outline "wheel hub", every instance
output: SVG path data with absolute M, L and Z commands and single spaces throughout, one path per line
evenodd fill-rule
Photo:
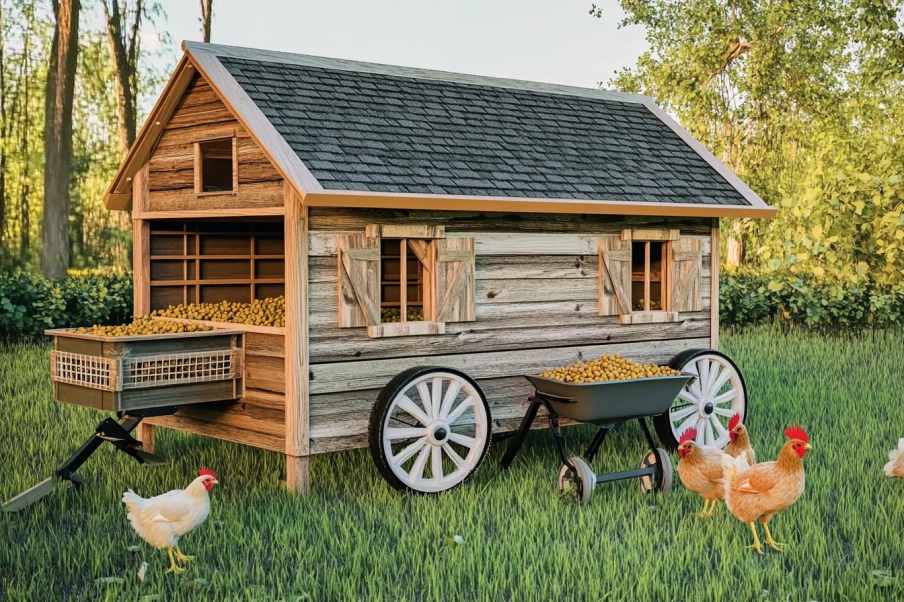
M 702 399 L 700 403 L 700 414 L 705 417 L 709 417 L 714 413 L 715 409 L 715 404 L 713 398 L 707 397 Z
M 451 430 L 447 424 L 441 421 L 435 421 L 428 429 L 428 439 L 431 444 L 436 445 L 442 445 L 447 441 Z

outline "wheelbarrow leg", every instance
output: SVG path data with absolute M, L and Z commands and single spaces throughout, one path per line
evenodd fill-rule
M 529 398 L 531 402 L 527 411 L 521 422 L 519 428 L 509 443 L 505 453 L 500 463 L 501 468 L 505 469 L 509 468 L 522 445 L 526 436 L 530 429 L 536 417 L 538 410 L 542 403 L 535 395 Z
M 584 454 L 585 459 L 589 462 L 593 460 L 605 438 L 613 428 L 608 425 L 599 427 L 597 432 Z
M 55 471 L 53 476 L 2 504 L 2 511 L 7 512 L 17 512 L 37 502 L 52 492 L 55 479 L 64 479 L 80 484 L 85 482 L 75 473 L 101 445 L 104 441 L 108 441 L 121 451 L 125 452 L 141 463 L 156 464 L 162 463 L 158 457 L 141 450 L 140 443 L 129 434 L 141 421 L 143 417 L 124 416 L 120 422 L 110 417 L 105 418 L 97 427 L 95 433 Z

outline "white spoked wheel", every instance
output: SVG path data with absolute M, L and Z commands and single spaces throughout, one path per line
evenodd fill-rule
M 670 408 L 667 416 L 655 417 L 654 422 L 661 440 L 671 449 L 675 449 L 682 433 L 691 427 L 697 430 L 696 443 L 701 446 L 712 448 L 723 448 L 729 443 L 728 422 L 735 413 L 740 414 L 743 423 L 747 423 L 747 399 L 745 383 L 739 370 L 732 360 L 726 355 L 714 350 L 694 350 L 680 354 L 671 362 L 672 367 L 695 376 L 680 393 Z
M 381 392 L 372 412 L 369 437 L 371 454 L 384 478 L 395 488 L 423 493 L 438 493 L 458 486 L 475 472 L 485 456 L 491 440 L 490 412 L 485 397 L 474 381 L 459 371 L 437 367 L 425 367 L 407 370 L 396 377 Z

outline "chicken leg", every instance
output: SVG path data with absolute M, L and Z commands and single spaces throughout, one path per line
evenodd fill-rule
M 173 554 L 173 548 L 169 547 L 167 551 L 170 562 L 170 568 L 164 572 L 167 574 L 170 573 L 177 573 L 184 572 L 184 569 L 176 565 Z
M 763 554 L 762 548 L 755 527 L 755 521 L 751 521 L 753 522 L 748 523 L 752 532 L 754 540 L 754 544 L 748 547 L 755 549 L 756 552 L 761 555 Z
M 699 515 L 701 517 L 706 517 L 710 515 L 708 512 L 709 506 L 710 504 L 710 500 L 706 499 L 704 499 L 704 508 Z
M 188 563 L 196 558 L 193 556 L 187 556 L 183 554 L 177 545 L 173 547 L 175 558 L 181 563 Z
M 763 526 L 766 536 L 764 542 L 765 543 L 778 552 L 784 553 L 787 547 L 787 544 L 776 542 L 772 537 L 768 526 L 768 522 L 771 518 L 772 514 L 767 516 L 760 517 L 759 520 Z
M 718 504 L 719 500 L 715 499 L 717 500 L 711 500 L 711 503 L 709 511 L 706 515 L 707 516 L 712 516 Z

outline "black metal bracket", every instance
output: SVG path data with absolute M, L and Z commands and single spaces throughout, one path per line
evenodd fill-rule
M 147 417 L 173 414 L 176 410 L 175 406 L 134 411 L 129 414 L 117 413 L 119 421 L 111 417 L 107 417 L 98 424 L 93 435 L 58 468 L 54 472 L 53 476 L 4 503 L 1 508 L 7 512 L 16 512 L 40 500 L 52 491 L 54 479 L 68 480 L 78 484 L 84 484 L 84 480 L 75 473 L 99 447 L 106 441 L 121 451 L 132 457 L 140 463 L 152 465 L 163 463 L 161 458 L 143 450 L 141 442 L 135 439 L 130 433 Z

